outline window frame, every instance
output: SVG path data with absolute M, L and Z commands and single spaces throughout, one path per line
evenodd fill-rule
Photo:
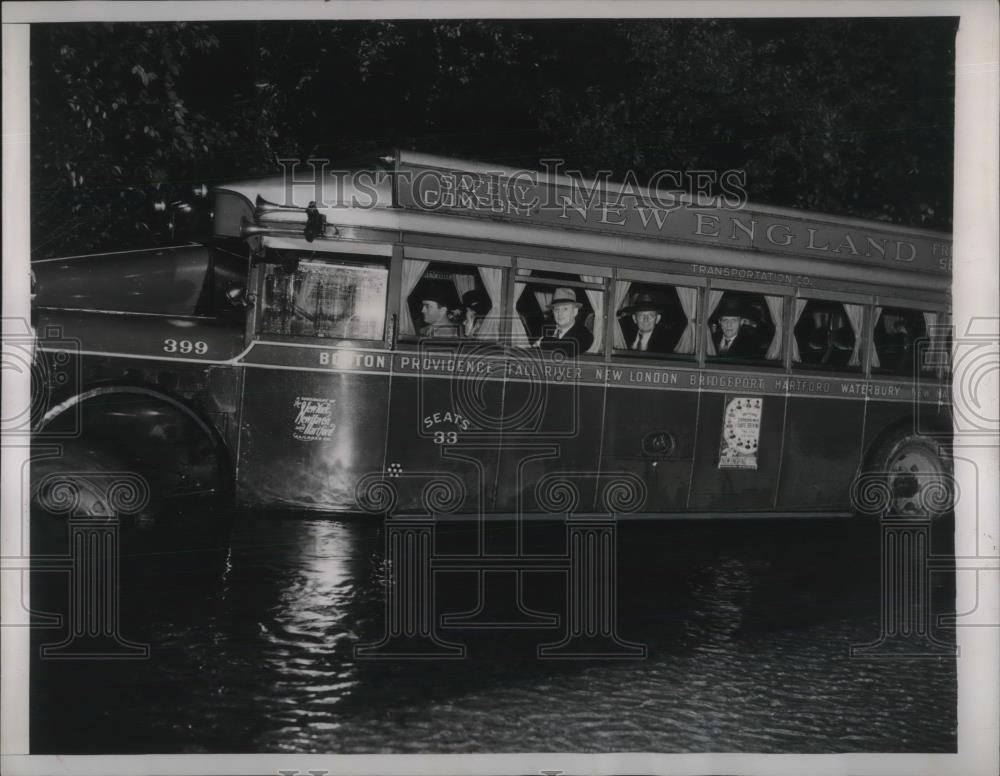
M 886 380 L 915 383 L 916 381 L 912 374 L 902 374 L 879 371 L 872 367 L 871 355 L 875 353 L 874 333 L 877 320 L 875 313 L 876 308 L 902 309 L 922 314 L 926 312 L 947 316 L 951 316 L 951 310 L 948 305 L 926 299 L 922 300 L 909 297 L 874 295 L 868 314 L 868 332 L 867 343 L 870 351 L 866 360 L 866 376 L 871 379 Z M 933 373 L 919 375 L 917 379 L 939 381 L 945 379 L 944 375 L 948 374 L 951 368 L 951 358 L 947 368 L 936 367 Z
M 508 278 L 508 327 L 512 327 L 514 319 L 518 314 L 516 308 L 519 296 L 515 293 L 517 283 L 539 282 L 544 285 L 600 290 L 603 295 L 604 307 L 604 320 L 600 322 L 595 320 L 592 335 L 599 324 L 602 328 L 602 347 L 599 351 L 579 353 L 576 358 L 597 359 L 606 360 L 610 351 L 607 335 L 608 329 L 608 304 L 610 285 L 614 280 L 615 267 L 609 264 L 605 266 L 584 264 L 574 261 L 561 261 L 514 255 Z M 540 278 L 534 275 L 520 275 L 518 270 L 527 269 L 534 271 L 555 272 L 581 277 L 585 274 L 602 278 L 604 283 L 590 283 L 580 280 L 575 281 Z M 508 335 L 508 342 L 513 343 L 513 332 L 511 328 Z M 535 348 L 531 344 L 522 347 Z
M 698 342 L 699 367 L 715 368 L 729 366 L 740 368 L 752 367 L 789 372 L 790 348 L 790 330 L 787 324 L 790 317 L 791 302 L 796 292 L 796 286 L 779 286 L 756 282 L 714 278 L 709 278 L 703 297 L 704 311 L 702 318 L 702 327 Z M 713 311 L 707 309 L 708 300 L 707 295 L 713 290 L 717 290 L 748 294 L 757 294 L 782 298 L 782 326 L 775 326 L 775 336 L 783 337 L 782 344 L 781 357 L 775 360 L 759 359 L 724 359 L 707 354 L 708 321 Z
M 608 310 L 605 338 L 608 353 L 611 358 L 635 359 L 639 362 L 658 361 L 675 364 L 699 365 L 699 350 L 703 347 L 702 338 L 704 319 L 705 290 L 708 285 L 708 278 L 694 275 L 685 275 L 677 273 L 664 273 L 628 268 L 617 268 L 610 282 L 615 284 L 622 282 L 675 287 L 680 286 L 695 289 L 697 293 L 694 320 L 696 330 L 695 335 L 695 351 L 689 354 L 639 353 L 626 349 L 622 350 L 613 347 L 614 329 L 617 324 L 617 309 L 613 317 Z M 615 291 L 616 286 L 612 286 L 609 290 Z
M 851 369 L 803 364 L 801 361 L 798 365 L 792 361 L 791 344 L 795 335 L 794 330 L 796 323 L 788 315 L 788 345 L 786 356 L 789 372 L 793 374 L 805 374 L 828 375 L 841 374 L 855 377 L 868 376 L 869 351 L 871 346 L 871 316 L 873 295 L 817 289 L 814 295 L 809 288 L 799 287 L 792 300 L 804 299 L 811 301 L 860 305 L 862 309 L 861 333 L 855 335 L 861 340 L 859 355 L 859 366 Z
M 392 274 L 391 247 L 388 253 L 383 250 L 354 252 L 346 249 L 312 251 L 298 242 L 284 241 L 280 246 L 266 244 L 264 254 L 255 258 L 253 263 L 250 287 L 254 289 L 253 316 L 248 316 L 247 331 L 250 341 L 263 343 L 275 342 L 328 347 L 318 343 L 345 343 L 353 347 L 386 349 L 390 333 L 389 312 L 388 314 Z M 265 281 L 268 267 L 276 266 L 278 262 L 270 261 L 265 250 L 280 250 L 314 254 L 305 260 L 325 263 L 338 262 L 351 264 L 352 260 L 358 266 L 377 266 L 385 269 L 385 289 L 382 318 L 382 337 L 374 339 L 351 337 L 334 337 L 315 335 L 285 334 L 263 331 L 265 304 Z
M 510 278 L 513 274 L 513 256 L 499 253 L 463 251 L 406 245 L 399 252 L 398 271 L 399 279 L 394 287 L 390 289 L 390 296 L 395 298 L 393 305 L 396 317 L 397 339 L 399 343 L 414 344 L 423 339 L 419 333 L 404 334 L 399 330 L 403 316 L 408 314 L 408 300 L 402 296 L 402 278 L 403 262 L 410 260 L 426 261 L 432 263 L 469 265 L 476 268 L 487 267 L 502 270 L 504 274 L 501 286 L 501 299 L 492 309 L 500 311 L 500 325 L 497 339 L 481 340 L 471 340 L 465 337 L 453 338 L 458 342 L 480 341 L 485 342 L 501 342 L 509 337 L 510 321 L 507 314 Z

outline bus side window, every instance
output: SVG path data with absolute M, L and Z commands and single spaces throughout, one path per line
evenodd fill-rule
M 708 326 L 706 330 L 706 353 L 710 358 L 749 361 L 780 361 L 782 356 L 783 307 L 784 297 L 716 289 L 711 289 L 708 295 Z
M 264 276 L 264 303 L 261 325 L 262 334 L 369 340 L 382 340 L 384 333 L 388 272 L 387 264 L 361 260 L 315 258 L 318 254 L 283 254 L 269 257 Z
M 928 331 L 933 329 L 937 318 L 936 314 L 911 309 L 891 307 L 876 307 L 874 311 L 873 348 L 871 363 L 873 372 L 914 377 L 916 368 L 933 375 L 936 365 L 925 363 L 924 355 L 928 349 Z
M 403 280 L 401 312 L 401 335 L 411 337 L 460 338 L 484 340 L 498 340 L 500 333 L 504 272 L 501 268 L 407 259 L 403 263 Z
M 613 328 L 614 347 L 616 351 L 631 351 L 635 353 L 687 355 L 693 355 L 695 351 L 697 326 L 696 315 L 698 288 L 624 281 L 618 281 L 615 289 L 616 313 L 616 324 Z
M 516 318 L 515 323 L 515 342 L 549 351 L 559 351 L 568 356 L 603 352 L 603 326 L 606 294 L 604 289 L 606 281 L 604 277 L 541 270 L 537 271 L 519 268 L 514 294 Z
M 794 366 L 816 367 L 854 371 L 861 368 L 860 349 L 864 306 L 816 299 L 797 298 L 794 303 L 793 318 L 792 361 Z

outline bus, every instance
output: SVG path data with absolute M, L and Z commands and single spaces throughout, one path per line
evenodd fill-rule
M 158 497 L 220 496 L 242 507 L 364 514 L 453 515 L 821 516 L 894 513 L 938 516 L 950 510 L 950 235 L 923 230 L 584 178 L 549 169 L 531 171 L 398 151 L 363 167 L 331 171 L 322 166 L 215 186 L 211 193 L 211 237 L 169 248 L 35 260 L 36 444 L 58 442 L 75 467 L 140 472 Z M 38 460 L 37 472 L 69 465 L 56 456 Z

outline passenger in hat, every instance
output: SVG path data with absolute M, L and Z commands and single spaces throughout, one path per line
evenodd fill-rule
M 462 305 L 464 312 L 462 323 L 463 336 L 470 338 L 478 338 L 484 320 L 492 308 L 492 302 L 486 293 L 476 288 L 465 293 L 462 298 Z
M 761 348 L 757 338 L 745 321 L 746 311 L 738 299 L 730 297 L 723 300 L 714 313 L 718 324 L 713 333 L 713 339 L 716 355 L 723 358 L 758 358 L 761 354 Z
M 660 326 L 663 306 L 651 293 L 640 293 L 632 304 L 622 309 L 621 314 L 630 315 L 637 328 L 636 334 L 628 343 L 629 350 L 641 352 L 666 353 L 672 352 L 673 346 L 670 335 Z
M 424 337 L 460 337 L 459 327 L 448 317 L 448 309 L 449 295 L 446 289 L 436 285 L 429 284 L 420 292 L 421 312 L 424 323 L 420 330 L 420 335 Z
M 549 306 L 555 323 L 545 327 L 545 334 L 539 342 L 539 347 L 546 350 L 561 352 L 570 357 L 586 352 L 593 344 L 593 333 L 582 323 L 577 320 L 582 304 L 577 298 L 576 293 L 572 288 L 556 288 Z

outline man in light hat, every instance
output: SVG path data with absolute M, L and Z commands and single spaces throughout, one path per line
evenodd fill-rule
M 460 336 L 459 327 L 448 318 L 448 303 L 449 299 L 446 290 L 439 286 L 428 284 L 420 293 L 421 311 L 424 323 L 420 330 L 420 335 L 424 337 L 456 337 Z
M 651 293 L 639 293 L 632 305 L 622 309 L 621 314 L 630 315 L 637 328 L 636 334 L 628 343 L 629 350 L 640 352 L 669 353 L 674 349 L 669 334 L 659 325 L 662 318 L 662 306 Z
M 713 341 L 717 357 L 724 358 L 757 358 L 761 356 L 761 350 L 760 345 L 756 337 L 744 323 L 745 311 L 737 298 L 729 297 L 722 301 L 716 310 L 715 315 L 718 325 L 717 329 L 713 333 Z
M 542 349 L 561 352 L 568 356 L 574 356 L 586 352 L 593 343 L 593 333 L 582 323 L 577 320 L 582 304 L 577 299 L 576 292 L 571 288 L 555 288 L 550 306 L 555 325 L 546 327 L 546 332 L 538 344 Z

